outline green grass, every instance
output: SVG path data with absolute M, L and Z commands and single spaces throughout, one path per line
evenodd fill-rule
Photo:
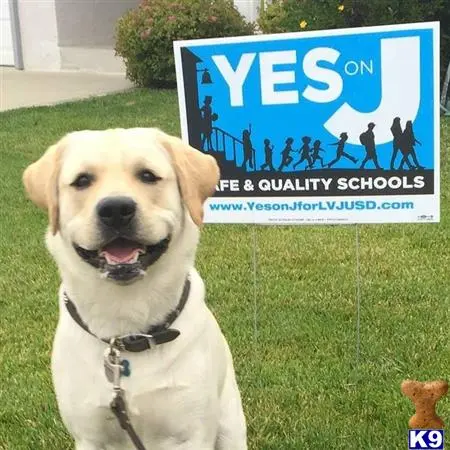
M 356 362 L 355 249 L 355 226 L 285 227 L 205 226 L 196 264 L 206 282 L 209 303 L 229 341 L 233 354 L 248 421 L 250 450 L 307 449 L 406 449 L 407 421 L 413 411 L 410 401 L 400 394 L 400 382 L 406 378 L 429 379 L 450 378 L 450 240 L 450 167 L 448 163 L 448 148 L 450 144 L 450 121 L 442 121 L 442 218 L 440 224 L 360 226 L 361 298 L 361 356 Z M 2 208 L 0 216 L 0 448 L 11 450 L 57 450 L 71 448 L 71 440 L 60 421 L 51 383 L 49 364 L 52 340 L 57 317 L 56 291 L 59 281 L 55 267 L 44 249 L 43 238 L 47 217 L 25 200 L 21 183 L 22 170 L 64 133 L 77 129 L 143 126 L 158 126 L 171 133 L 177 133 L 179 128 L 176 92 L 145 90 L 77 103 L 7 112 L 0 115 L 0 196 Z M 254 333 L 253 232 L 257 242 L 257 337 Z M 450 425 L 450 400 L 446 398 L 440 402 L 438 412 Z

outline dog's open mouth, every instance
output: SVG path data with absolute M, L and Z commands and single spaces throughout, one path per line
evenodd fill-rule
M 104 258 L 109 265 L 129 264 L 133 264 L 137 262 L 140 255 L 146 254 L 146 248 L 140 244 L 135 242 L 120 238 L 118 238 L 104 247 L 99 252 L 99 256 Z
M 115 239 L 97 250 L 87 250 L 75 244 L 73 245 L 78 255 L 85 261 L 94 267 L 99 269 L 105 277 L 120 282 L 128 282 L 144 275 L 147 268 L 158 260 L 162 254 L 166 251 L 170 241 L 170 236 L 169 236 L 155 244 L 147 245 L 121 237 Z

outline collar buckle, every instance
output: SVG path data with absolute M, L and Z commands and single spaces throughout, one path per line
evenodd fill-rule
M 120 344 L 123 348 L 121 349 L 125 350 L 131 347 L 140 347 L 140 344 L 145 345 L 147 342 L 149 350 L 156 347 L 158 343 L 156 342 L 155 337 L 151 334 L 137 333 L 135 334 L 125 335 L 118 338 Z

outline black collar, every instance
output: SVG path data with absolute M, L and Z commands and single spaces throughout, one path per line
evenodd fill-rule
M 185 306 L 190 293 L 190 281 L 188 276 L 185 282 L 180 300 L 176 308 L 172 312 L 168 314 L 164 322 L 150 327 L 145 333 L 137 333 L 119 337 L 115 337 L 108 339 L 100 339 L 104 342 L 118 348 L 119 350 L 123 350 L 131 352 L 140 352 L 154 347 L 154 346 L 172 341 L 178 337 L 180 333 L 177 329 L 169 328 L 180 314 Z M 86 324 L 80 316 L 73 302 L 71 301 L 66 292 L 63 293 L 64 300 L 67 310 L 73 319 L 80 327 L 93 336 L 99 338 L 95 334 L 91 332 Z

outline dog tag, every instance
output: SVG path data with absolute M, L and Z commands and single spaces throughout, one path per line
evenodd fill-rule
M 126 377 L 130 376 L 131 372 L 130 368 L 130 364 L 128 360 L 124 359 L 121 362 L 121 374 Z
M 108 348 L 105 352 L 104 357 L 104 369 L 105 375 L 108 381 L 118 386 L 119 382 L 121 373 L 121 367 L 118 350 L 112 348 Z

